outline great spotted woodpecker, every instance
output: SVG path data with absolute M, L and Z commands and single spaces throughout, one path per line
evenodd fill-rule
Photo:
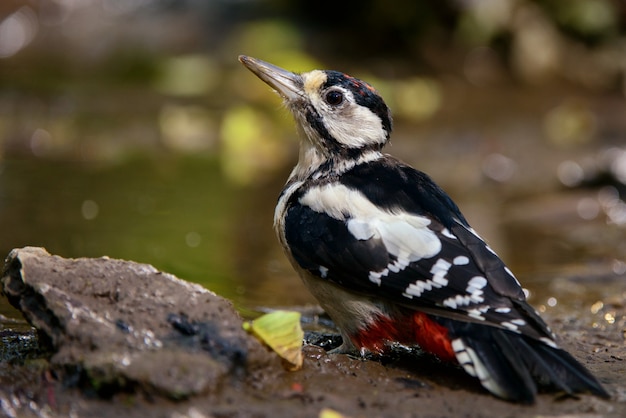
M 274 219 L 276 233 L 290 260 L 308 288 L 341 331 L 343 342 L 339 352 L 369 351 L 382 354 L 390 343 L 416 345 L 446 361 L 456 362 L 495 396 L 525 404 L 533 402 L 539 387 L 571 394 L 586 392 L 602 397 L 609 396 L 595 378 L 569 354 L 557 346 L 554 334 L 527 301 L 519 282 L 496 254 L 470 226 L 452 199 L 425 174 L 382 152 L 392 130 L 391 112 L 381 97 L 369 84 L 340 72 L 316 70 L 298 75 L 255 58 L 239 56 L 241 63 L 277 91 L 294 117 L 302 136 L 299 159 L 279 197 Z

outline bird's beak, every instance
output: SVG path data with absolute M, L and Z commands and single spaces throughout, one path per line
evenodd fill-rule
M 244 55 L 239 55 L 239 61 L 263 81 L 272 87 L 280 96 L 289 101 L 295 100 L 301 97 L 301 93 L 303 84 L 302 78 L 300 75 L 293 73 L 264 61 Z

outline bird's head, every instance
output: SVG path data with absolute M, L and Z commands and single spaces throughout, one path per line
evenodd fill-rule
M 311 147 L 325 158 L 355 158 L 367 151 L 379 151 L 388 140 L 392 127 L 392 122 L 389 109 L 380 95 L 369 84 L 338 71 L 316 70 L 300 74 L 294 73 L 257 59 L 245 56 L 239 56 L 240 62 L 275 90 L 284 100 L 304 134 Z

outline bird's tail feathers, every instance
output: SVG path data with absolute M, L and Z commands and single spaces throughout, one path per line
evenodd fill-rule
M 453 326 L 451 335 L 453 348 L 457 359 L 467 373 L 478 378 L 483 387 L 501 398 L 522 403 L 532 403 L 539 388 L 546 388 L 562 392 L 570 397 L 578 393 L 589 393 L 607 399 L 609 395 L 591 373 L 567 352 L 533 339 L 507 330 L 468 323 L 462 325 L 460 330 Z

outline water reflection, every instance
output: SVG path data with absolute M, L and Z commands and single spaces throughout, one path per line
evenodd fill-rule
M 135 160 L 119 165 L 100 167 L 77 163 L 59 163 L 37 160 L 5 161 L 0 186 L 3 193 L 3 205 L 0 211 L 0 227 L 3 232 L 0 242 L 1 252 L 6 253 L 13 247 L 28 245 L 44 246 L 50 251 L 66 257 L 97 256 L 106 255 L 150 263 L 184 277 L 228 293 L 229 287 L 223 284 L 233 274 L 230 262 L 230 226 L 235 216 L 233 194 L 222 177 L 217 162 L 210 160 L 172 157 L 158 160 Z
M 275 240 L 271 226 L 274 204 L 281 180 L 251 188 L 244 188 L 228 180 L 217 158 L 170 156 L 163 158 L 137 159 L 120 164 L 102 166 L 80 163 L 63 163 L 32 159 L 5 161 L 0 179 L 2 202 L 0 209 L 0 253 L 7 254 L 12 248 L 30 245 L 46 247 L 49 252 L 66 257 L 99 257 L 104 255 L 152 264 L 181 278 L 199 283 L 234 302 L 240 308 L 302 304 L 312 301 L 292 272 Z

